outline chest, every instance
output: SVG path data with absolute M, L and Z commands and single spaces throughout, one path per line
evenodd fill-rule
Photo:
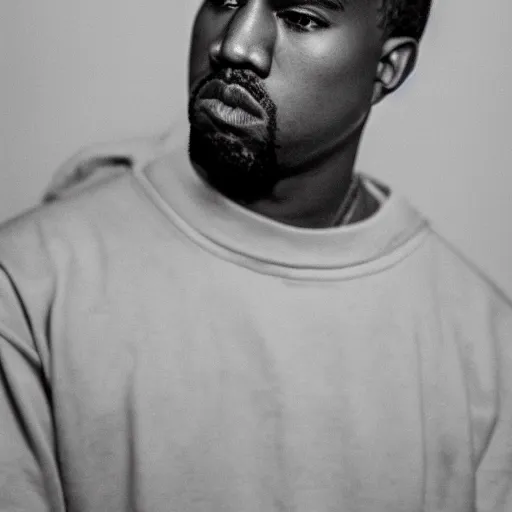
M 128 303 L 103 296 L 87 314 L 61 326 L 62 345 L 55 366 L 58 377 L 59 426 L 68 459 L 82 462 L 72 471 L 102 474 L 115 468 L 124 486 L 139 488 L 139 501 L 161 492 L 185 511 L 200 510 L 205 503 L 215 504 L 218 510 L 341 510 L 371 510 L 377 503 L 380 510 L 420 510 L 429 503 L 440 509 L 460 510 L 470 489 L 470 439 L 462 373 L 454 345 L 444 338 L 434 313 L 415 317 L 390 300 L 331 287 L 292 288 L 273 283 L 242 291 L 237 284 L 214 285 L 198 280 L 193 287 L 189 281 L 170 289 L 139 288 Z M 92 440 L 93 449 L 85 456 L 78 451 Z

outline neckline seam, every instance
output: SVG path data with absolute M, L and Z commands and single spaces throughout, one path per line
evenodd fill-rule
M 156 208 L 162 216 L 184 235 L 192 243 L 216 257 L 227 263 L 233 264 L 240 268 L 244 268 L 262 275 L 279 277 L 294 280 L 315 280 L 322 281 L 349 280 L 355 277 L 375 274 L 387 269 L 405 258 L 419 246 L 428 233 L 428 224 L 425 219 L 420 220 L 404 239 L 393 245 L 386 252 L 382 252 L 363 260 L 336 265 L 302 265 L 266 259 L 225 244 L 209 236 L 188 221 L 165 200 L 152 184 L 144 172 L 144 166 L 134 166 L 131 173 L 138 188 L 142 190 L 152 207 Z

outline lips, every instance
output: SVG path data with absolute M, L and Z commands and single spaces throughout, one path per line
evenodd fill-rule
M 221 101 L 226 105 L 234 109 L 239 109 L 243 110 L 255 118 L 262 120 L 266 118 L 266 113 L 263 108 L 248 91 L 241 86 L 236 84 L 228 84 L 218 79 L 214 79 L 206 84 L 199 93 L 198 100 L 205 100 L 212 99 Z

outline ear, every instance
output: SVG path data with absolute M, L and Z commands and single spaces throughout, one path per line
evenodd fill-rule
M 374 105 L 381 101 L 384 97 L 391 93 L 400 87 L 414 69 L 416 62 L 418 50 L 418 43 L 415 39 L 408 37 L 387 38 L 382 49 L 381 57 L 378 63 L 373 92 L 372 103 Z

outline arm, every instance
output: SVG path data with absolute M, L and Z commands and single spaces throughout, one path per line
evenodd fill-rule
M 497 401 L 497 413 L 492 431 L 482 458 L 478 466 L 476 478 L 477 494 L 477 512 L 505 512 L 512 511 L 512 317 L 511 308 L 507 307 L 496 311 L 495 322 L 495 342 Z
M 39 352 L 31 334 L 30 318 L 14 285 L 8 274 L 0 266 L 0 512 L 40 512 L 44 511 L 61 512 L 65 510 L 63 494 L 58 469 L 51 405 L 51 394 Z

